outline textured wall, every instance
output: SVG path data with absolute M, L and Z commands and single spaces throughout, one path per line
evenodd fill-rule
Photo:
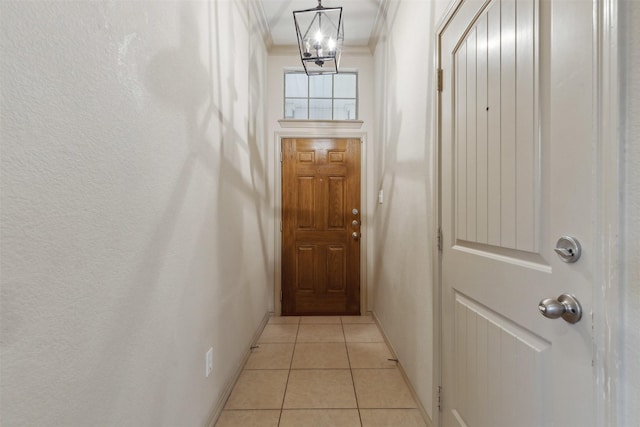
M 374 191 L 384 189 L 385 203 L 377 206 L 374 216 L 373 269 L 370 280 L 371 298 L 376 313 L 415 389 L 424 407 L 432 416 L 433 356 L 434 325 L 433 320 L 433 221 L 435 213 L 432 201 L 434 186 L 431 181 L 434 150 L 434 68 L 436 27 L 448 0 L 434 2 L 412 1 L 391 2 L 380 39 L 375 51 L 375 118 L 376 148 L 374 164 Z
M 104 2 L 1 2 L 1 81 L 2 85 L 1 232 L 1 425 L 6 426 L 107 426 L 204 426 L 267 310 L 272 294 L 272 221 L 267 218 L 269 204 L 265 142 L 266 53 L 247 1 L 218 1 Z M 205 352 L 211 345 L 214 350 L 213 376 L 204 378 Z
M 624 280 L 622 292 L 623 298 L 623 327 L 621 340 L 623 360 L 620 372 L 621 390 L 623 398 L 621 402 L 620 426 L 640 425 L 640 340 L 640 277 L 640 119 L 640 31 L 640 2 L 633 0 L 622 0 L 621 5 L 623 59 L 622 106 L 624 125 L 624 165 L 625 173 L 623 237 L 627 256 L 623 261 Z

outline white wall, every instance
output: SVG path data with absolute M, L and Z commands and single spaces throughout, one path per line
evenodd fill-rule
M 622 56 L 622 103 L 623 119 L 625 186 L 623 193 L 624 202 L 623 239 L 626 253 L 623 261 L 623 288 L 620 293 L 622 297 L 621 310 L 623 317 L 621 343 L 622 365 L 620 369 L 620 415 L 619 426 L 640 425 L 640 340 L 640 265 L 640 120 L 640 76 L 638 72 L 640 65 L 640 2 L 633 0 L 622 0 L 620 12 L 622 30 L 621 34 Z
M 266 52 L 247 1 L 218 1 L 106 2 L 0 2 L 2 99 L 1 326 L 2 351 L 0 424 L 4 426 L 162 426 L 198 426 L 207 423 L 267 311 L 272 294 L 273 225 L 266 215 L 271 202 L 267 184 L 267 151 L 265 134 Z M 213 376 L 204 378 L 205 352 L 211 345 L 214 350 Z
M 270 182 L 273 189 L 273 208 L 274 220 L 279 223 L 281 206 L 279 156 L 275 155 L 279 147 L 279 138 L 301 136 L 363 137 L 367 140 L 362 150 L 363 164 L 362 194 L 365 202 L 362 206 L 362 243 L 366 246 L 362 256 L 368 261 L 367 252 L 371 250 L 372 241 L 369 237 L 369 227 L 376 197 L 373 192 L 378 191 L 369 183 L 372 179 L 372 155 L 378 149 L 376 140 L 373 134 L 374 124 L 373 106 L 374 100 L 373 56 L 367 51 L 346 51 L 341 58 L 340 70 L 358 71 L 358 119 L 363 121 L 361 129 L 337 129 L 329 127 L 308 128 L 300 129 L 282 128 L 278 120 L 283 119 L 284 91 L 284 71 L 291 69 L 302 69 L 301 61 L 297 51 L 292 53 L 288 48 L 283 50 L 271 52 L 268 59 L 268 133 L 273 167 L 270 171 Z M 280 279 L 279 272 L 280 236 L 278 231 L 275 252 L 277 261 L 275 282 L 278 296 Z M 364 267 L 361 276 L 361 286 L 367 286 L 367 277 L 372 268 L 369 262 Z M 370 297 L 366 305 L 368 311 L 372 308 Z M 278 307 L 272 304 L 273 309 L 277 312 Z
M 422 403 L 433 418 L 432 404 L 434 335 L 433 310 L 433 253 L 435 208 L 433 202 L 434 185 L 432 181 L 434 148 L 434 98 L 436 93 L 434 72 L 436 26 L 449 1 L 429 2 L 404 0 L 391 2 L 375 53 L 375 130 L 378 140 L 375 157 L 373 186 L 384 191 L 385 203 L 376 207 L 374 222 L 374 268 L 371 281 L 374 309 Z

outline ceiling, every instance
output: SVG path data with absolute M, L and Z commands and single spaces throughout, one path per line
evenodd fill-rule
M 359 47 L 368 46 L 372 35 L 378 13 L 384 0 L 322 0 L 323 7 L 343 7 L 343 16 L 345 36 L 344 45 L 348 47 Z M 272 42 L 272 46 L 289 46 L 296 45 L 296 36 L 292 11 L 301 10 L 317 7 L 317 0 L 260 0 L 263 9 L 268 31 Z

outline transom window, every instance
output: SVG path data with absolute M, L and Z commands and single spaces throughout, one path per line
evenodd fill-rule
M 338 74 L 318 75 L 307 76 L 304 72 L 288 71 L 284 74 L 285 95 L 284 100 L 284 119 L 316 120 L 357 120 L 357 72 L 342 72 Z

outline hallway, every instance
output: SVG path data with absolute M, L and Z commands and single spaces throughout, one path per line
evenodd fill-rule
M 426 426 L 425 422 L 407 385 L 377 325 L 371 316 L 334 316 L 330 317 L 271 317 L 250 355 L 217 423 L 216 427 L 247 426 L 332 426 Z
M 353 105 L 354 98 L 302 84 L 300 98 L 286 93 L 286 73 L 301 72 L 300 49 L 274 39 L 271 24 L 282 23 L 288 36 L 295 36 L 290 4 L 281 0 L 45 1 L 1 1 L 0 126 L 0 426 L 148 426 L 171 427 L 259 426 L 448 426 L 457 424 L 441 416 L 460 401 L 463 412 L 528 415 L 484 389 L 495 383 L 507 397 L 568 416 L 594 417 L 591 426 L 640 426 L 640 363 L 640 295 L 640 63 L 640 0 L 549 1 L 530 0 L 477 2 L 466 4 L 494 8 L 464 46 L 448 35 L 449 53 L 437 51 L 444 18 L 459 11 L 455 0 L 369 0 L 340 2 L 350 14 L 360 3 L 373 10 L 371 30 L 357 40 L 348 21 L 341 73 L 357 75 L 355 120 L 292 120 L 286 105 Z M 360 246 L 360 311 L 371 317 L 271 317 L 282 312 L 283 139 L 342 138 L 361 140 L 359 220 L 345 201 L 341 207 Z M 539 301 L 574 294 L 584 306 L 582 324 L 543 318 Z M 554 355 L 574 355 L 580 350 L 587 388 L 556 374 Z M 554 250 L 561 236 L 577 236 L 584 256 L 578 264 L 566 263 Z M 509 370 L 546 387 L 526 386 L 538 399 L 525 399 Z M 565 391 L 565 383 L 599 397 L 586 405 Z M 456 395 L 473 389 L 458 385 L 464 380 L 495 408 Z M 525 353 L 546 377 L 519 367 Z M 554 412 L 534 409 L 527 413 L 551 420 Z M 510 422 L 470 422 L 466 425 L 514 426 Z M 507 96 L 514 87 L 527 89 L 523 99 Z M 567 352 L 544 336 L 557 333 Z M 576 43 L 577 25 L 591 41 Z M 528 22 L 530 31 L 517 32 L 513 24 Z M 504 292 L 496 289 L 494 276 L 504 279 Z M 574 359 L 567 359 L 568 373 L 576 374 Z M 530 269 L 536 276 L 519 274 L 515 267 Z M 565 399 L 573 399 L 574 411 L 566 410 Z M 438 69 L 438 57 L 453 61 Z M 470 26 L 455 24 L 466 37 Z M 518 39 L 534 50 L 517 49 Z M 531 86 L 516 70 L 528 72 Z

